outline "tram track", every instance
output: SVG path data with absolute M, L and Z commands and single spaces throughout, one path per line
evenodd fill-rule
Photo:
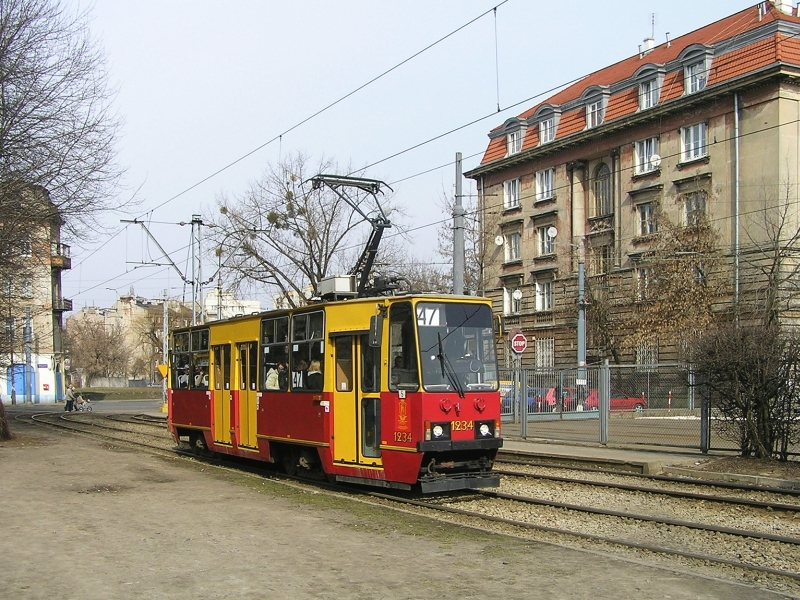
M 500 491 L 475 491 L 425 498 L 353 488 L 341 485 L 332 486 L 303 477 L 293 477 L 224 457 L 203 457 L 177 447 L 165 429 L 161 434 L 140 432 L 142 424 L 130 419 L 111 419 L 115 424 L 87 423 L 84 415 L 70 417 L 46 413 L 29 417 L 36 424 L 54 426 L 118 443 L 130 444 L 160 454 L 187 457 L 224 468 L 233 468 L 256 476 L 293 485 L 301 484 L 397 509 L 414 511 L 460 525 L 535 540 L 615 554 L 676 569 L 675 562 L 683 567 L 706 572 L 713 576 L 733 578 L 740 581 L 769 580 L 769 588 L 800 595 L 800 541 L 797 537 L 720 527 L 707 524 L 664 520 L 623 510 L 615 511 L 586 510 L 582 505 L 534 499 L 534 503 L 528 502 L 524 496 Z M 780 512 L 790 515 L 795 508 L 789 506 L 770 510 L 761 500 L 752 506 L 735 499 L 738 510 Z M 727 505 L 724 497 L 702 498 L 686 495 L 684 500 L 704 504 Z M 619 486 L 606 486 L 612 494 L 658 492 Z M 503 481 L 520 477 L 532 479 L 535 475 L 514 473 L 505 475 Z M 126 431 L 117 427 L 116 423 L 134 426 L 136 431 Z M 551 484 L 565 484 L 562 477 L 551 477 Z M 145 442 L 141 437 L 160 439 L 164 444 Z M 97 415 L 87 420 L 100 421 Z

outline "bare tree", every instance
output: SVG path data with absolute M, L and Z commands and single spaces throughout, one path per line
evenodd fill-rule
M 68 348 L 72 369 L 81 369 L 88 383 L 96 377 L 122 377 L 127 375 L 130 361 L 130 351 L 125 341 L 125 333 L 118 323 L 109 326 L 101 319 L 88 318 L 84 319 L 72 319 L 68 324 L 64 344 Z
M 687 226 L 676 225 L 669 221 L 664 214 L 660 214 L 658 222 L 659 232 L 652 247 L 643 257 L 634 275 L 636 279 L 631 287 L 629 299 L 635 306 L 626 345 L 635 347 L 641 344 L 649 344 L 659 340 L 680 341 L 679 351 L 684 352 L 690 347 L 690 343 L 717 321 L 717 308 L 731 288 L 724 274 L 725 258 L 718 247 L 718 234 L 704 216 L 696 214 L 695 221 Z
M 356 261 L 372 228 L 349 204 L 326 187 L 313 188 L 308 179 L 319 173 L 336 173 L 337 167 L 333 161 L 324 160 L 312 165 L 308 156 L 298 153 L 287 158 L 276 167 L 270 167 L 259 181 L 254 181 L 243 196 L 237 198 L 219 197 L 219 216 L 213 226 L 218 233 L 213 235 L 220 261 L 238 286 L 262 284 L 272 289 L 292 306 L 305 303 L 316 291 L 319 282 L 326 276 L 347 273 Z M 362 193 L 356 200 L 364 213 L 374 215 L 375 207 L 371 195 Z M 395 212 L 390 199 L 381 199 L 381 205 L 386 213 Z

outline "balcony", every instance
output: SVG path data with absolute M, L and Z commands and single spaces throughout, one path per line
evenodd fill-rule
M 52 308 L 53 312 L 58 312 L 73 311 L 73 301 L 69 299 L 57 299 L 53 301 Z
M 53 242 L 51 245 L 51 267 L 59 269 L 71 269 L 70 246 L 64 244 Z

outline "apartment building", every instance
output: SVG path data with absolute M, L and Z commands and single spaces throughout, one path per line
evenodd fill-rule
M 666 229 L 697 227 L 701 222 L 712 229 L 714 253 L 672 248 L 671 260 L 696 255 L 688 266 L 700 286 L 711 268 L 724 284 L 708 307 L 717 315 L 736 317 L 766 294 L 764 268 L 754 257 L 768 255 L 772 242 L 795 243 L 798 229 L 798 169 L 800 165 L 800 19 L 789 1 L 763 2 L 687 34 L 658 44 L 648 38 L 635 55 L 591 74 L 490 131 L 488 147 L 479 166 L 464 175 L 477 181 L 486 245 L 485 294 L 492 298 L 506 329 L 520 328 L 530 341 L 522 359 L 526 367 L 576 364 L 578 269 L 584 263 L 590 317 L 613 323 L 615 335 L 604 335 L 603 328 L 590 322 L 587 355 L 589 364 L 607 359 L 645 363 L 681 359 L 683 335 L 644 336 L 638 317 L 647 307 L 654 273 L 650 262 Z M 778 303 L 785 314 L 797 311 L 793 301 Z

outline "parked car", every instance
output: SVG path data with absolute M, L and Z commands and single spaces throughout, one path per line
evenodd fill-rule
M 612 387 L 610 397 L 610 411 L 631 411 L 640 412 L 647 408 L 647 401 L 644 395 L 638 396 L 632 396 Z M 599 404 L 598 389 L 590 389 L 587 395 L 586 402 L 586 410 L 598 410 Z
M 538 388 L 532 387 L 528 389 L 528 413 L 552 412 L 556 406 L 556 396 L 554 388 Z M 502 412 L 507 413 L 513 412 L 514 390 L 512 389 L 507 391 L 503 397 L 502 404 Z

